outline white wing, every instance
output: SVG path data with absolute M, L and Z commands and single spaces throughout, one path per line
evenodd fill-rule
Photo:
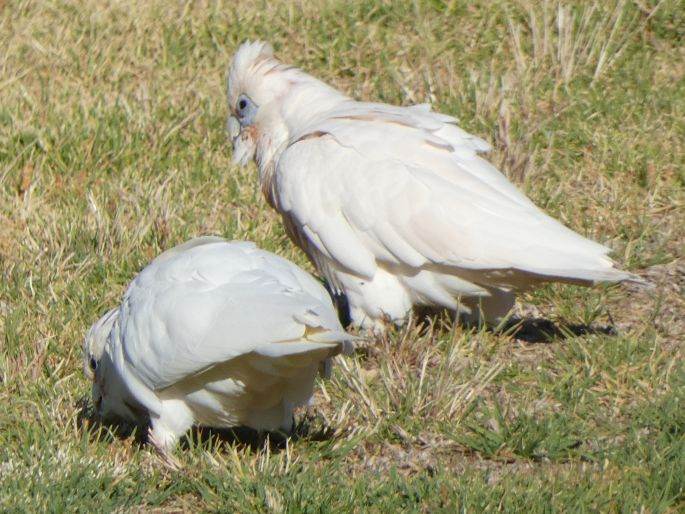
M 466 270 L 506 270 L 581 282 L 625 279 L 631 275 L 613 269 L 613 263 L 606 255 L 610 250 L 577 234 L 543 213 L 495 168 L 477 153 L 489 149 L 486 143 L 456 127 L 453 118 L 428 111 L 425 107 L 404 108 L 351 102 L 327 114 L 296 135 L 279 160 L 276 172 L 277 201 L 281 210 L 310 241 L 316 250 L 345 269 L 363 277 L 372 277 L 379 262 L 392 266 L 455 268 Z M 503 274 L 491 274 L 493 284 Z
M 348 338 L 339 323 L 327 293 L 314 279 L 291 263 L 259 249 L 250 243 L 228 243 L 203 240 L 192 242 L 161 256 L 142 271 L 129 287 L 122 302 L 120 319 L 121 351 L 120 359 L 126 362 L 115 363 L 123 375 L 135 374 L 128 383 L 136 395 L 136 380 L 153 390 L 164 388 L 242 355 L 251 354 L 278 357 L 328 350 L 331 356 L 339 352 L 341 341 Z M 139 401 L 149 406 L 151 401 L 138 397 Z

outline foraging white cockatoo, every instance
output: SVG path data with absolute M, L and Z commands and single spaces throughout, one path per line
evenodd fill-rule
M 217 428 L 244 425 L 260 430 L 291 429 L 293 407 L 307 403 L 311 399 L 316 372 L 348 345 L 349 337 L 340 324 L 328 293 L 318 281 L 295 265 L 248 242 L 228 242 L 219 238 L 206 237 L 194 239 L 163 253 L 142 270 L 129 286 L 119 307 L 110 311 L 90 328 L 84 343 L 84 367 L 86 375 L 93 379 L 92 396 L 99 413 L 104 417 L 114 415 L 133 421 L 150 420 L 151 440 L 162 449 L 169 449 L 194 423 Z
M 277 61 L 269 44 L 247 42 L 239 48 L 229 69 L 227 91 L 230 112 L 228 127 L 234 148 L 234 161 L 244 163 L 254 157 L 258 165 L 261 187 L 268 202 L 281 214 L 291 239 L 304 250 L 334 291 L 346 294 L 353 322 L 364 327 L 381 328 L 384 320 L 402 321 L 413 305 L 441 306 L 461 313 L 468 321 L 478 319 L 481 312 L 486 322 L 495 323 L 513 307 L 516 292 L 549 280 L 584 285 L 637 278 L 614 267 L 607 247 L 586 239 L 543 213 L 491 164 L 480 155 L 491 148 L 485 141 L 458 128 L 456 118 L 431 111 L 428 105 L 405 107 L 356 101 L 294 67 Z

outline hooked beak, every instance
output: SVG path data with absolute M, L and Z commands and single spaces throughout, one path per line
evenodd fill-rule
M 235 164 L 239 163 L 244 166 L 253 158 L 256 150 L 256 145 L 251 135 L 251 130 L 246 130 L 241 125 L 237 118 L 230 116 L 227 123 L 227 129 L 233 145 L 233 163 Z
M 100 415 L 101 413 L 103 396 L 100 387 L 93 378 L 93 383 L 91 389 L 91 395 L 96 411 Z

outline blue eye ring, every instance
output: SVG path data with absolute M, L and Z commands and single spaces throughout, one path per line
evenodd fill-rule
M 241 94 L 238 99 L 236 106 L 236 113 L 239 120 L 242 126 L 247 126 L 252 124 L 256 115 L 257 110 L 257 106 L 246 94 Z

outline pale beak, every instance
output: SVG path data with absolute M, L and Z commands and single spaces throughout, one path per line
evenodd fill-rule
M 96 411 L 99 415 L 101 410 L 102 404 L 102 399 L 103 397 L 99 386 L 94 379 L 93 384 L 91 388 L 91 394 Z
M 235 164 L 239 163 L 244 166 L 253 158 L 256 150 L 256 145 L 248 130 L 244 130 L 237 118 L 230 116 L 227 123 L 227 129 L 233 145 L 233 163 Z
M 229 135 L 232 140 L 236 139 L 239 135 L 241 130 L 240 124 L 237 118 L 231 116 L 228 118 L 227 127 Z

